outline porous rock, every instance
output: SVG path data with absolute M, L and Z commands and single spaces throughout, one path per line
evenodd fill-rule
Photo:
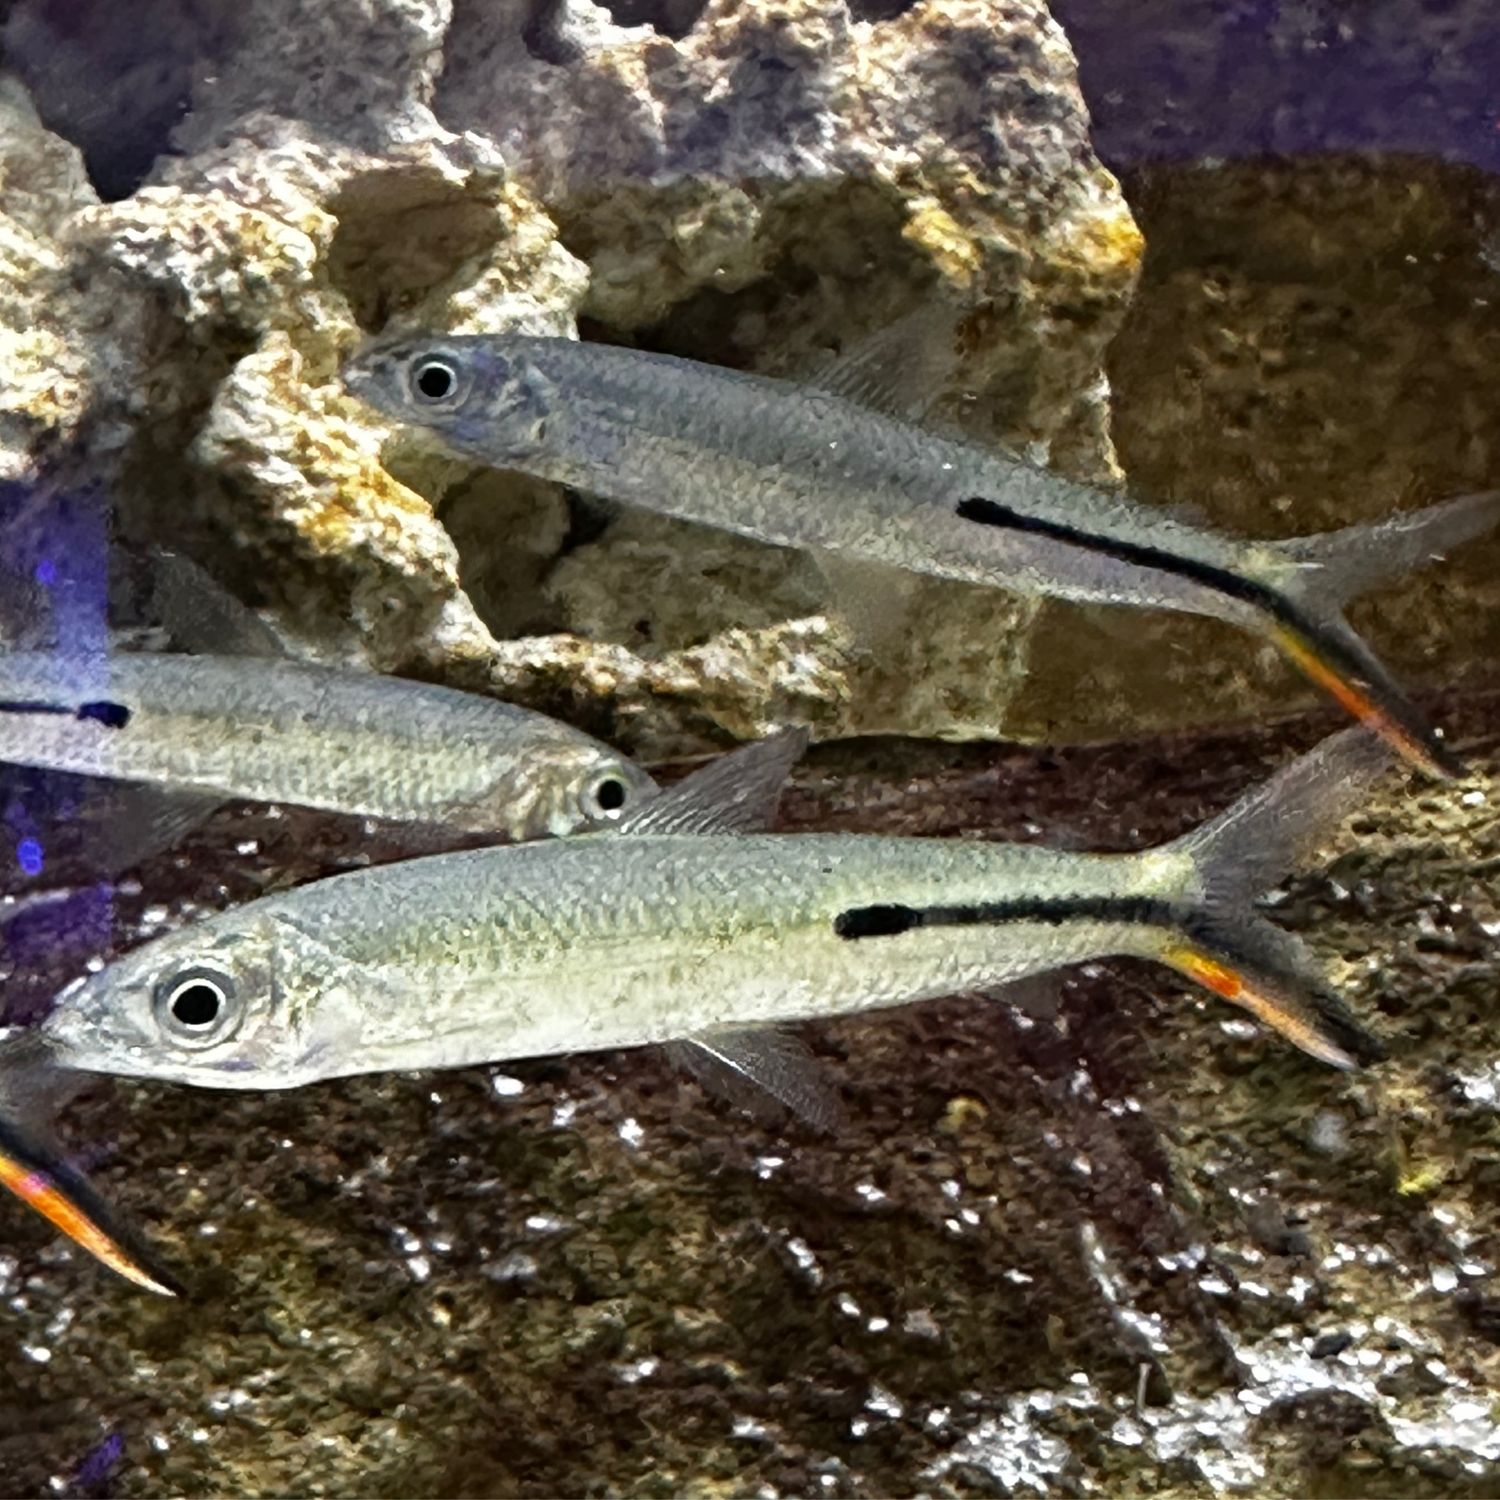
M 56 262 L 78 285 L 71 327 L 88 330 L 82 339 L 55 332 L 66 301 L 43 299 L 35 310 L 40 337 L 55 336 L 96 376 L 86 403 L 92 418 L 125 436 L 109 456 L 108 471 L 122 529 L 196 550 L 233 582 L 253 579 L 256 592 L 316 649 L 359 655 L 380 666 L 440 672 L 487 660 L 494 643 L 457 585 L 457 553 L 425 500 L 389 475 L 380 462 L 381 433 L 342 391 L 337 364 L 360 337 L 357 319 L 392 296 L 414 303 L 438 284 L 482 320 L 534 310 L 560 318 L 581 289 L 581 270 L 557 244 L 550 224 L 482 142 L 460 140 L 430 126 L 424 140 L 391 142 L 379 157 L 267 112 L 238 120 L 228 140 L 160 163 L 159 178 L 117 202 L 87 205 L 57 220 Z M 8 460 L 17 473 L 46 466 L 34 434 Z
M 447 126 L 486 133 L 540 195 L 591 274 L 582 315 L 658 349 L 810 378 L 831 354 L 930 296 L 979 311 L 956 384 L 986 397 L 964 411 L 969 425 L 1099 477 L 1113 473 L 1100 361 L 1134 279 L 1141 242 L 1113 182 L 1092 157 L 1066 42 L 1041 8 L 948 0 L 877 24 L 836 0 L 784 0 L 751 8 L 712 2 L 694 14 L 635 8 L 655 25 L 616 25 L 604 9 L 578 0 L 555 8 L 458 6 L 433 108 Z M 589 639 L 619 642 L 641 661 L 634 687 L 621 683 L 620 709 L 634 742 L 654 751 L 681 739 L 683 709 L 734 733 L 763 731 L 789 712 L 827 734 L 900 731 L 961 737 L 998 731 L 1024 672 L 1035 602 L 936 583 L 918 585 L 909 615 L 923 624 L 872 655 L 850 639 L 804 558 L 658 517 L 628 516 L 562 562 L 552 588 L 564 623 Z M 738 656 L 735 697 L 697 672 Z M 813 674 L 780 654 L 794 643 L 817 660 Z M 817 695 L 789 703 L 782 690 L 792 674 Z M 674 709 L 675 680 L 694 684 Z
M 0 482 L 25 479 L 31 453 L 64 444 L 80 423 L 87 405 L 91 374 L 77 332 L 79 311 L 68 284 L 65 253 L 55 239 L 60 225 L 75 211 L 96 202 L 77 150 L 43 129 L 24 87 L 14 78 L 0 73 L 0 371 Z
M 126 528 L 175 538 L 232 580 L 245 580 L 310 647 L 490 688 L 577 716 L 649 753 L 696 748 L 796 717 L 831 735 L 873 729 L 961 735 L 994 732 L 1023 673 L 1032 602 L 924 584 L 912 612 L 925 626 L 893 660 L 855 649 L 801 558 L 652 517 L 630 517 L 579 544 L 557 492 L 454 462 L 416 435 L 395 433 L 339 390 L 336 364 L 363 334 L 392 326 L 570 331 L 580 313 L 598 330 L 740 365 L 801 374 L 924 297 L 943 295 L 974 314 L 959 386 L 996 396 L 962 408 L 970 420 L 1087 473 L 1112 472 L 1100 361 L 1135 275 L 1140 239 L 1111 179 L 1092 157 L 1067 45 L 1040 5 L 946 0 L 876 23 L 831 0 L 636 15 L 684 33 L 678 41 L 584 3 L 534 8 L 394 0 L 196 3 L 134 114 L 123 96 L 121 132 L 162 148 L 140 185 L 125 193 L 96 110 L 77 103 L 55 56 L 81 71 L 129 72 L 129 36 L 86 6 L 66 20 L 22 0 L 5 33 L 53 124 L 76 133 L 117 197 L 68 221 L 63 259 L 144 324 L 126 353 L 106 335 L 83 354 L 113 372 L 93 403 L 130 433 L 114 478 Z M 495 498 L 494 526 L 477 525 L 474 495 Z M 435 515 L 453 515 L 458 551 Z

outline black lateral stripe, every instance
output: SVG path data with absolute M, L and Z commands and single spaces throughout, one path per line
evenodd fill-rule
M 20 700 L 0 702 L 0 712 L 23 714 L 47 714 L 72 716 L 76 710 L 68 706 L 45 702 Z
M 86 702 L 75 707 L 49 702 L 20 700 L 16 701 L 0 701 L 0 713 L 34 714 L 74 717 L 82 721 L 96 721 L 110 728 L 123 728 L 129 721 L 132 713 L 128 707 L 120 703 L 104 700 Z
M 1047 537 L 1119 561 L 1184 578 L 1253 606 L 1310 644 L 1345 680 L 1360 684 L 1408 732 L 1440 762 L 1450 763 L 1454 774 L 1461 773 L 1451 754 L 1437 741 L 1430 726 L 1379 661 L 1306 614 L 1294 602 L 1275 589 L 1219 566 L 1180 556 L 1159 547 L 1103 536 L 1063 523 L 1026 515 L 985 497 L 971 497 L 960 501 L 954 509 L 961 518 L 990 526 Z
M 1189 931 L 1194 922 L 1191 909 L 1151 897 L 1031 897 L 1002 902 L 916 908 L 902 905 L 872 905 L 847 909 L 836 916 L 833 929 L 839 937 L 850 940 L 897 935 L 919 927 L 1000 925 L 1034 921 L 1056 926 L 1072 920 L 1119 922 Z
M 845 910 L 835 918 L 834 929 L 839 937 L 849 940 L 894 935 L 923 924 L 923 913 L 917 909 L 901 905 L 873 905 Z
M 959 502 L 955 511 L 961 518 L 990 526 L 1044 536 L 1121 561 L 1182 577 L 1258 607 L 1304 633 L 1313 633 L 1310 626 L 1290 602 L 1272 588 L 1243 577 L 1225 568 L 1181 556 L 1157 547 L 1094 534 L 1068 524 L 1026 515 L 985 497 L 971 497 Z
M 110 728 L 123 728 L 129 721 L 131 714 L 129 708 L 122 704 L 111 701 L 92 701 L 81 704 L 76 712 L 77 719 L 96 721 Z

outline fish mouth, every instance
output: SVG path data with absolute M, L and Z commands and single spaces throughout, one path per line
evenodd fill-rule
M 346 389 L 358 397 L 368 400 L 380 387 L 382 373 L 388 369 L 390 362 L 387 355 L 373 353 L 367 349 L 350 354 L 340 365 L 340 377 Z
M 409 337 L 397 336 L 392 338 L 374 339 L 362 344 L 345 357 L 339 367 L 340 378 L 347 389 L 362 399 L 378 405 L 381 392 L 401 388 L 402 374 L 406 363 L 422 345 Z

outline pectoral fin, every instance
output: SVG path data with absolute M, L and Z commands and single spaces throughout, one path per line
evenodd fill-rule
M 0 891 L 115 877 L 173 844 L 208 817 L 222 800 L 199 793 L 168 791 L 142 784 L 8 765 L 0 766 L 0 793 L 26 807 L 28 832 L 34 864 L 19 863 L 0 874 Z

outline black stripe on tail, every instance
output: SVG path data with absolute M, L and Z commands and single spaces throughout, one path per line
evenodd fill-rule
M 1441 741 L 1397 681 L 1352 632 L 1344 634 L 1311 617 L 1278 590 L 1223 567 L 1179 555 L 1162 548 L 1093 533 L 1071 525 L 1024 514 L 984 496 L 961 499 L 955 508 L 959 517 L 982 525 L 1045 537 L 1121 562 L 1180 577 L 1245 603 L 1307 642 L 1339 676 L 1360 686 L 1431 759 L 1434 765 L 1453 777 L 1464 774 L 1462 764 Z
M 5 1185 L 36 1211 L 121 1274 L 167 1295 L 182 1296 L 185 1288 L 139 1231 L 116 1213 L 61 1151 L 21 1128 L 17 1122 L 0 1117 L 0 1164 L 4 1165 Z M 108 1243 L 105 1255 L 80 1236 L 80 1231 L 91 1231 Z M 67 1211 L 60 1215 L 46 1195 L 55 1193 Z
M 130 721 L 131 711 L 127 706 L 113 701 L 101 700 L 81 703 L 75 707 L 40 701 L 0 701 L 0 713 L 7 713 L 32 715 L 39 714 L 70 717 L 83 721 L 95 721 L 114 729 L 123 728 Z
M 847 909 L 836 916 L 833 929 L 839 937 L 850 940 L 896 935 L 919 927 L 998 925 L 1014 922 L 1037 922 L 1057 926 L 1074 919 L 1137 924 L 1190 934 L 1194 910 L 1157 899 L 1141 897 L 1078 897 L 1044 898 L 1032 897 L 1003 902 L 918 908 L 902 905 L 872 905 Z
M 1308 1015 L 1318 1029 L 1351 1057 L 1368 1064 L 1386 1056 L 1383 1044 L 1357 1021 L 1341 998 L 1294 956 L 1297 947 L 1290 937 L 1262 919 L 1226 923 L 1204 908 L 1148 897 L 1029 897 L 1000 902 L 917 907 L 901 904 L 874 904 L 849 908 L 837 914 L 832 925 L 837 936 L 848 941 L 879 940 L 927 927 L 1001 926 L 1013 923 L 1040 923 L 1057 927 L 1072 920 L 1137 925 L 1159 931 L 1176 940 L 1184 939 L 1243 974 L 1271 982 L 1271 991 L 1282 996 L 1282 1004 Z

